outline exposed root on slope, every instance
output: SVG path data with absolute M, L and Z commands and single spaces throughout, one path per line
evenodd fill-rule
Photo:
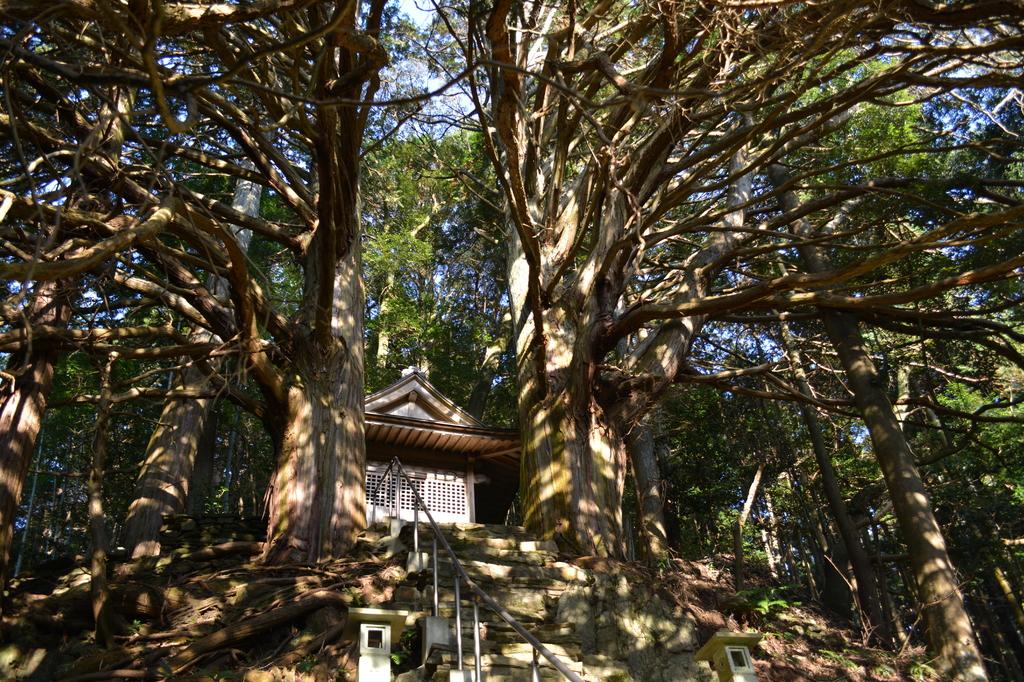
M 88 573 L 83 564 L 51 576 L 40 570 L 32 579 L 12 584 L 11 605 L 3 622 L 4 645 L 0 645 L 0 665 L 21 678 L 73 682 L 114 679 L 199 679 L 203 670 L 226 671 L 217 678 L 260 681 L 279 679 L 328 681 L 355 669 L 352 644 L 343 638 L 348 607 L 386 602 L 405 574 L 396 561 L 376 557 L 370 543 L 360 543 L 348 559 L 309 565 L 263 566 L 249 560 L 259 548 L 259 542 L 230 542 L 112 566 L 111 585 L 115 605 L 132 623 L 132 633 L 117 639 L 117 646 L 103 651 L 93 643 Z

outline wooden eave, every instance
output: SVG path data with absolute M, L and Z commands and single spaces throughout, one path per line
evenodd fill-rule
M 366 397 L 365 432 L 368 454 L 377 459 L 386 459 L 394 455 L 428 457 L 442 466 L 450 459 L 452 466 L 465 466 L 467 460 L 480 462 L 487 470 L 505 469 L 504 475 L 513 475 L 518 469 L 520 454 L 520 436 L 517 430 L 488 427 L 448 399 L 419 372 L 413 371 L 392 384 Z
M 513 430 L 445 423 L 400 416 L 366 412 L 366 441 L 370 443 L 425 449 L 475 454 L 484 456 L 519 448 L 519 433 Z

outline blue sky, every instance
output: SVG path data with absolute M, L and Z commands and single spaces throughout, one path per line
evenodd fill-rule
M 410 19 L 419 25 L 424 26 L 429 23 L 433 12 L 433 7 L 429 0 L 399 0 L 399 5 L 402 11 L 410 17 Z

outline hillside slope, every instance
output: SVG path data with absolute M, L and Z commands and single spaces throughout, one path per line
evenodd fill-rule
M 88 572 L 82 560 L 40 568 L 12 583 L 3 621 L 0 677 L 34 680 L 172 679 L 269 680 L 354 680 L 355 648 L 343 635 L 346 607 L 372 604 L 427 612 L 432 601 L 429 574 L 408 574 L 404 567 L 411 528 L 392 538 L 382 529 L 367 531 L 348 559 L 306 567 L 265 567 L 252 561 L 260 545 L 260 524 L 234 520 L 173 517 L 164 528 L 165 555 L 156 560 L 111 563 L 112 596 L 127 621 L 118 646 L 103 652 L 92 642 Z M 693 663 L 693 651 L 717 629 L 757 628 L 766 635 L 754 655 L 762 680 L 894 680 L 927 678 L 918 650 L 898 656 L 864 647 L 848 625 L 754 571 L 751 590 L 737 596 L 720 557 L 708 562 L 677 561 L 655 570 L 638 564 L 564 555 L 552 542 L 537 541 L 520 528 L 467 525 L 446 528 L 446 534 L 471 576 L 586 680 L 677 682 L 713 679 L 707 665 Z M 481 641 L 489 680 L 527 680 L 530 650 L 506 625 L 482 609 Z M 418 634 L 410 629 L 394 657 L 400 680 L 445 679 L 455 661 L 451 652 L 437 652 L 421 666 Z M 440 562 L 442 615 L 452 615 L 451 566 Z M 472 610 L 469 601 L 463 601 L 464 649 L 470 664 Z M 543 679 L 558 679 L 556 671 L 543 669 Z

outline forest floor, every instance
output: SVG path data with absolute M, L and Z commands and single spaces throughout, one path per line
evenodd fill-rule
M 733 586 L 732 555 L 722 554 L 703 561 L 675 560 L 671 569 L 654 572 L 645 568 L 636 569 L 646 572 L 649 579 L 659 581 L 665 596 L 684 606 L 696 619 L 702 642 L 719 629 L 756 630 L 764 635 L 754 654 L 760 679 L 772 682 L 820 681 L 883 682 L 908 680 L 927 682 L 935 678 L 927 664 L 924 646 L 908 646 L 898 653 L 865 645 L 863 634 L 847 619 L 838 616 L 811 599 L 804 589 L 784 585 L 771 576 L 767 566 L 753 564 L 746 567 L 746 588 L 737 594 Z
M 386 604 L 405 577 L 403 555 L 385 559 L 380 536 L 369 535 L 352 553 L 350 559 L 309 566 L 266 567 L 252 561 L 261 543 L 239 540 L 207 546 L 178 548 L 163 558 L 110 564 L 112 601 L 123 620 L 114 646 L 102 650 L 93 639 L 88 567 L 83 557 L 40 567 L 10 584 L 0 635 L 0 678 L 76 681 L 119 679 L 239 680 L 247 682 L 325 682 L 347 678 L 341 671 L 355 672 L 355 648 L 344 622 L 346 607 Z M 773 584 L 766 571 L 748 569 L 751 588 L 737 595 L 727 569 L 729 556 L 701 562 L 676 561 L 659 569 L 589 558 L 561 558 L 593 571 L 607 567 L 661 587 L 662 598 L 687 609 L 696 619 L 701 641 L 720 628 L 755 628 L 766 635 L 755 654 L 761 679 L 777 682 L 812 680 L 892 681 L 929 679 L 920 648 L 897 655 L 866 647 L 849 624 L 825 612 L 793 591 Z M 414 660 L 418 643 L 404 638 L 397 662 Z

